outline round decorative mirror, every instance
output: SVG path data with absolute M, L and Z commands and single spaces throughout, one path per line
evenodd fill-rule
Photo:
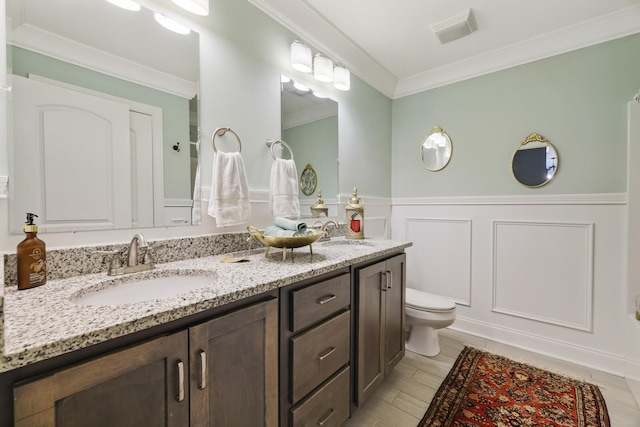
M 539 134 L 532 133 L 523 141 L 515 152 L 512 159 L 512 171 L 515 178 L 523 185 L 529 187 L 539 187 L 549 182 L 553 177 L 557 171 L 559 161 L 557 152 L 554 146 L 547 140 Z
M 316 172 L 310 164 L 307 164 L 301 174 L 300 181 L 299 183 L 302 193 L 308 196 L 314 193 L 316 189 L 318 177 Z
M 450 161 L 452 153 L 452 143 L 450 137 L 443 129 L 438 126 L 434 126 L 421 144 L 420 149 L 420 154 L 422 163 L 425 168 L 431 171 L 438 171 L 444 168 Z

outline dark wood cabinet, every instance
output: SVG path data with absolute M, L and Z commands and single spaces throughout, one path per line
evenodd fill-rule
M 374 264 L 354 269 L 356 320 L 356 348 L 357 368 L 355 376 L 356 395 L 355 399 L 358 406 L 365 402 L 372 392 L 404 355 L 405 304 L 406 254 L 400 254 Z
M 285 287 L 280 289 L 280 427 L 318 426 L 341 426 L 350 415 L 350 407 L 351 309 L 351 282 L 349 272 L 347 268 L 321 277 Z
M 184 427 L 189 426 L 255 426 L 276 427 L 278 423 L 278 306 L 276 297 L 235 310 L 191 327 L 57 370 L 48 375 L 16 384 L 14 388 L 14 426 L 19 427 L 127 427 L 150 426 Z
M 191 401 L 191 426 L 231 426 L 235 427 L 252 426 L 276 427 L 278 423 L 278 308 L 277 299 L 250 306 L 199 325 L 189 328 L 191 367 L 190 387 Z
M 99 427 L 151 425 L 172 427 L 187 426 L 189 421 L 188 370 L 188 338 L 186 330 L 167 336 L 163 336 L 141 344 L 105 355 L 71 367 L 59 370 L 50 375 L 35 380 L 16 384 L 14 391 L 14 414 L 16 427 L 76 427 L 86 426 Z

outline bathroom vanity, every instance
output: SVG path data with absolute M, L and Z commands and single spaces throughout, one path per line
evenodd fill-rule
M 313 255 L 301 248 L 284 262 L 279 251 L 265 257 L 264 250 L 253 252 L 245 263 L 221 263 L 222 255 L 158 264 L 152 277 L 169 276 L 179 287 L 180 276 L 207 275 L 211 283 L 161 299 L 148 298 L 140 302 L 104 305 L 83 303 L 86 294 L 118 284 L 103 273 L 50 281 L 46 286 L 27 291 L 7 290 L 4 303 L 5 348 L 0 373 L 0 425 L 30 426 L 127 425 L 201 426 L 206 425 L 248 425 L 283 426 L 313 424 L 340 426 L 404 354 L 404 327 L 405 249 L 412 243 L 373 239 L 356 244 L 341 239 L 314 244 Z

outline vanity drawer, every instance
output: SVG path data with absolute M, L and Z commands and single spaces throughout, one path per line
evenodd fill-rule
M 295 403 L 316 387 L 349 361 L 350 355 L 350 311 L 346 311 L 305 332 L 290 339 L 291 369 L 291 381 L 290 394 L 291 402 Z
M 349 418 L 349 387 L 350 369 L 347 365 L 343 370 L 314 393 L 298 405 L 291 409 L 291 421 L 293 426 L 318 426 L 327 427 L 340 426 Z
M 291 317 L 290 328 L 292 332 L 300 330 L 320 320 L 328 317 L 342 308 L 350 305 L 350 274 L 347 273 L 325 281 L 300 289 L 291 292 Z

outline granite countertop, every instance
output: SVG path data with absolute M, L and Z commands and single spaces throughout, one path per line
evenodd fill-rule
M 250 262 L 234 263 L 222 263 L 223 255 L 160 264 L 152 271 L 112 277 L 102 273 L 49 281 L 42 287 L 19 291 L 14 287 L 6 287 L 4 297 L 4 353 L 0 358 L 0 373 L 122 336 L 294 283 L 354 264 L 408 248 L 412 243 L 378 239 L 367 239 L 350 245 L 343 239 L 335 239 L 329 242 L 313 243 L 313 254 L 305 247 L 289 252 L 284 262 L 280 249 L 272 249 L 266 258 L 264 250 L 240 253 L 232 256 L 245 256 Z M 124 281 L 152 276 L 171 276 L 177 274 L 212 275 L 212 283 L 176 296 L 114 306 L 84 305 L 74 302 L 74 298 L 93 290 L 103 282 L 115 280 Z

